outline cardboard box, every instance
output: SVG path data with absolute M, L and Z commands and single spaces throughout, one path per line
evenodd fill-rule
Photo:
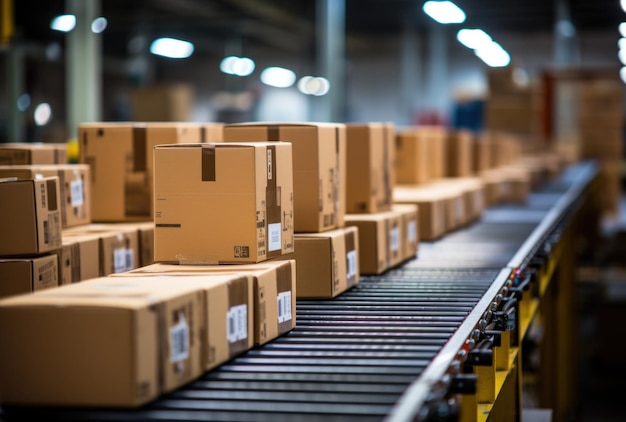
M 252 274 L 246 272 L 230 271 L 211 271 L 209 266 L 154 264 L 149 266 L 125 273 L 111 275 L 111 278 L 137 280 L 148 283 L 169 283 L 196 287 L 203 295 L 204 307 L 206 311 L 203 316 L 204 324 L 207 328 L 203 338 L 202 365 L 205 370 L 210 370 L 253 347 L 254 343 L 255 311 L 255 294 Z
M 347 227 L 321 233 L 304 233 L 295 235 L 295 253 L 291 255 L 297 263 L 297 277 L 298 283 L 297 298 L 330 298 L 334 297 L 358 284 L 359 280 L 359 233 L 357 227 Z
M 472 170 L 473 160 L 473 136 L 471 132 L 467 130 L 456 130 L 456 131 L 449 133 L 446 139 L 447 171 L 447 177 L 469 177 L 473 174 Z
M 419 222 L 418 229 L 420 240 L 432 241 L 442 236 L 446 231 L 446 218 L 447 208 L 446 201 L 449 201 L 449 196 L 429 187 L 413 186 L 399 186 L 394 189 L 394 202 L 398 203 L 413 204 L 417 205 L 419 209 Z
M 88 165 L 72 164 L 66 164 L 64 165 L 28 165 L 0 166 L 0 178 L 15 177 L 19 179 L 35 179 L 43 177 L 51 177 L 56 176 L 59 178 L 61 210 L 61 222 L 63 228 L 91 223 L 91 213 L 90 206 L 91 202 L 90 173 L 90 169 Z
M 175 84 L 165 84 L 144 86 L 140 88 L 135 89 L 131 92 L 132 110 L 131 115 L 133 120 L 137 121 L 156 122 L 185 122 L 191 120 L 195 98 L 194 97 L 195 88 L 189 84 L 177 83 Z
M 91 166 L 92 186 L 92 221 L 97 222 L 144 221 L 153 219 L 153 150 L 156 145 L 167 143 L 187 142 L 200 139 L 201 128 L 200 124 L 176 123 L 84 123 L 79 125 L 80 155 L 80 162 Z
M 62 247 L 56 252 L 59 257 L 60 285 L 70 284 L 100 277 L 100 241 L 99 237 L 92 235 L 68 234 L 64 232 L 62 242 Z
M 94 223 L 89 225 L 89 230 L 114 230 L 136 230 L 138 238 L 138 250 L 136 267 L 142 267 L 150 265 L 154 263 L 154 239 L 155 223 L 152 221 L 147 221 L 143 222 L 111 223 Z
M 0 144 L 0 165 L 4 165 L 57 164 L 68 164 L 67 144 L 63 143 L 8 143 L 4 144 Z
M 224 141 L 229 142 L 283 141 L 292 143 L 293 149 L 294 211 L 297 216 L 295 220 L 295 232 L 320 232 L 333 229 L 341 226 L 346 208 L 346 191 L 345 187 L 347 178 L 346 139 L 346 130 L 344 124 L 314 123 L 245 123 L 241 124 L 224 125 Z
M 430 174 L 429 179 L 437 179 L 445 177 L 448 172 L 447 166 L 448 164 L 447 157 L 448 153 L 447 150 L 448 146 L 446 141 L 447 131 L 444 127 L 425 127 L 420 129 L 421 132 L 430 139 L 431 148 L 430 149 L 430 163 L 429 170 Z
M 370 123 L 366 124 L 346 124 L 347 144 L 347 213 L 373 213 L 391 210 L 392 201 L 394 162 L 394 149 L 393 138 L 389 139 L 389 129 L 386 125 L 379 123 Z
M 403 240 L 401 217 L 399 213 L 391 211 L 382 213 L 368 214 L 346 214 L 346 226 L 354 226 L 358 228 L 359 248 L 359 271 L 361 275 L 370 274 L 379 274 L 403 261 L 401 247 Z
M 120 277 L 140 275 L 164 275 L 187 278 L 193 276 L 217 277 L 223 275 L 234 277 L 246 276 L 250 278 L 250 300 L 247 304 L 251 321 L 249 331 L 248 343 L 244 344 L 245 348 L 234 349 L 231 345 L 229 354 L 220 353 L 216 345 L 217 355 L 222 357 L 216 361 L 210 362 L 213 367 L 255 345 L 261 345 L 293 329 L 296 323 L 296 261 L 292 259 L 281 261 L 268 261 L 256 264 L 242 265 L 220 265 L 216 266 L 155 264 L 115 276 Z M 233 292 L 221 299 L 213 299 L 220 303 L 228 304 L 228 298 Z M 230 343 L 222 340 L 215 340 L 210 344 L 219 343 Z M 215 305 L 209 304 L 208 309 L 214 309 Z M 214 314 L 210 313 L 209 322 Z M 237 304 L 231 304 L 229 309 Z
M 0 232 L 2 236 L 0 243 L 0 256 L 27 255 L 33 255 L 53 251 L 61 246 L 61 228 L 59 178 L 53 177 L 34 180 L 0 179 Z
M 601 199 L 601 203 L 602 209 L 606 215 L 611 216 L 619 215 L 620 209 L 621 191 L 624 164 L 622 160 L 618 159 L 611 160 L 604 160 L 600 162 L 600 180 L 602 188 Z
M 279 142 L 255 143 L 237 143 L 162 145 L 155 149 L 155 262 L 208 264 L 225 263 L 254 263 L 292 252 L 294 223 L 291 144 Z
M 198 377 L 202 372 L 202 335 L 207 331 L 202 316 L 205 311 L 202 293 L 197 287 L 165 281 L 142 282 L 138 280 L 106 278 L 93 280 L 7 299 L 0 302 L 0 336 L 3 346 L 3 357 L 0 361 L 0 398 L 3 404 L 128 407 L 141 405 L 155 398 L 162 392 L 169 392 Z
M 99 276 L 103 277 L 113 273 L 120 273 L 134 269 L 139 266 L 139 241 L 137 229 L 133 227 L 114 226 L 108 227 L 107 225 L 91 224 L 92 225 L 81 226 L 68 229 L 63 232 L 65 236 L 69 238 L 78 235 L 83 239 L 96 238 L 99 240 L 99 248 L 100 252 L 99 261 Z
M 430 142 L 427 138 L 414 131 L 396 133 L 396 148 L 395 153 L 396 157 L 396 167 L 395 176 L 398 184 L 415 184 L 426 183 L 430 178 L 429 166 L 433 163 L 430 163 Z
M 45 255 L 45 256 L 26 258 L 14 258 L 0 259 L 0 298 L 23 294 L 59 286 L 59 275 L 58 260 L 56 255 Z
M 491 168 L 492 163 L 491 154 L 491 148 L 490 141 L 487 134 L 481 134 L 481 136 L 476 136 L 473 140 L 473 164 L 472 169 L 474 174 L 478 174 L 480 172 Z
M 200 130 L 201 130 L 200 138 L 199 143 L 209 143 L 224 142 L 224 123 L 215 123 L 207 123 L 201 124 Z M 184 141 L 187 142 L 192 142 L 190 141 Z
M 482 179 L 473 177 L 466 177 L 464 178 L 446 178 L 431 182 L 429 186 L 448 193 L 455 197 L 449 199 L 447 224 L 448 230 L 462 226 L 480 217 L 485 209 L 484 188 L 484 184 Z M 464 203 L 458 204 L 459 200 Z
M 403 241 L 401 247 L 401 253 L 403 260 L 407 260 L 415 258 L 417 254 L 419 246 L 418 215 L 418 206 L 414 204 L 397 204 L 393 204 L 392 210 L 401 215 L 402 226 L 401 231 L 404 235 L 402 237 Z

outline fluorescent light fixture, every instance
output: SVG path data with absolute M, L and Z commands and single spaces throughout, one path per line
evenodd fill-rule
M 622 67 L 620 70 L 620 77 L 623 83 L 624 82 L 626 85 L 626 67 Z
M 626 38 L 620 38 L 618 41 L 618 49 L 626 49 Z
M 284 88 L 292 86 L 294 84 L 296 77 L 295 73 L 291 70 L 279 67 L 268 67 L 262 71 L 260 77 L 262 82 L 267 85 L 275 87 Z
M 255 62 L 251 59 L 246 57 L 228 56 L 223 59 L 220 64 L 220 70 L 224 73 L 237 76 L 248 76 L 254 71 L 255 67 Z
M 108 20 L 104 17 L 99 17 L 95 19 L 94 19 L 91 25 L 91 31 L 94 33 L 101 33 L 106 29 L 108 25 Z
M 172 38 L 160 38 L 153 41 L 150 47 L 150 53 L 170 58 L 188 58 L 194 52 L 194 45 L 190 42 Z
M 487 45 L 475 50 L 474 53 L 484 62 L 491 67 L 504 67 L 510 64 L 510 56 L 507 51 L 502 48 L 498 43 L 493 41 Z
M 51 29 L 62 32 L 68 32 L 74 29 L 76 24 L 76 15 L 60 15 L 56 17 L 51 21 L 50 26 Z
M 618 52 L 618 57 L 621 63 L 626 66 L 626 50 L 622 49 L 621 48 Z
M 626 37 L 626 22 L 623 22 L 619 24 L 618 29 L 622 37 Z
M 457 40 L 466 47 L 470 49 L 476 49 L 481 47 L 487 45 L 492 42 L 492 39 L 487 33 L 480 29 L 462 29 L 457 32 Z
M 322 77 L 304 76 L 298 82 L 298 90 L 304 94 L 308 95 L 321 96 L 327 94 L 330 88 L 330 83 L 327 79 Z
M 34 121 L 37 126 L 44 126 L 50 121 L 52 114 L 50 105 L 47 103 L 40 103 L 36 108 L 34 112 Z
M 620 0 L 620 3 L 623 11 L 626 12 L 626 0 Z
M 426 14 L 439 23 L 444 24 L 461 23 L 465 21 L 466 17 L 464 11 L 451 1 L 426 1 L 423 6 L 423 10 Z

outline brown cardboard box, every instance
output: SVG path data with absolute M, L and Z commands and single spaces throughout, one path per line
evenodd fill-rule
M 399 264 L 403 260 L 401 247 L 404 236 L 400 214 L 396 212 L 391 211 L 372 214 L 346 214 L 346 226 L 354 226 L 358 228 L 359 249 L 359 271 L 361 275 L 370 274 L 379 274 L 393 266 Z
M 100 277 L 100 241 L 98 237 L 93 235 L 68 234 L 64 231 L 62 240 L 63 246 L 58 250 L 60 273 L 59 284 L 64 285 Z
M 407 260 L 415 258 L 418 250 L 419 244 L 418 219 L 418 206 L 414 204 L 397 204 L 397 203 L 392 206 L 393 211 L 399 213 L 402 219 L 402 233 L 404 233 L 402 247 L 401 246 L 403 260 Z
M 141 275 L 163 275 L 183 277 L 194 276 L 206 276 L 217 277 L 221 275 L 227 275 L 234 277 L 249 276 L 251 281 L 250 288 L 250 299 L 248 306 L 250 317 L 254 317 L 250 324 L 248 342 L 245 349 L 252 347 L 252 340 L 256 346 L 263 344 L 293 329 L 296 323 L 296 263 L 294 259 L 282 261 L 268 261 L 260 263 L 245 265 L 185 265 L 155 264 L 115 276 L 119 277 Z M 231 353 L 220 354 L 228 359 L 243 351 L 243 349 L 233 350 L 231 346 Z M 221 302 L 228 304 L 228 298 L 222 298 Z M 212 362 L 213 367 L 224 361 Z M 220 342 L 228 344 L 225 340 Z M 210 304 L 208 309 L 213 309 Z
M 216 123 L 206 123 L 202 124 L 200 128 L 201 131 L 199 143 L 209 143 L 224 142 L 224 123 L 214 122 Z M 184 141 L 187 143 L 192 141 Z
M 342 189 L 347 180 L 346 137 L 346 130 L 344 124 L 316 123 L 245 123 L 224 126 L 224 140 L 228 142 L 285 141 L 291 143 L 293 147 L 294 213 L 298 216 L 295 220 L 295 232 L 320 232 L 341 226 L 346 207 L 346 189 Z
M 0 338 L 3 345 L 3 357 L 0 361 L 0 398 L 3 404 L 103 406 L 125 407 L 141 405 L 194 379 L 202 373 L 202 335 L 206 330 L 202 316 L 205 311 L 201 292 L 196 286 L 167 282 L 142 282 L 138 280 L 106 278 L 92 280 L 7 299 L 0 302 Z
M 110 223 L 91 224 L 88 226 L 90 230 L 124 230 L 136 230 L 138 237 L 138 254 L 136 260 L 136 267 L 143 267 L 154 263 L 154 239 L 155 223 L 152 221 L 147 221 L 143 222 Z
M 477 174 L 480 172 L 491 168 L 492 163 L 491 154 L 491 146 L 489 136 L 490 135 L 486 133 L 484 133 L 479 136 L 475 137 L 473 141 L 473 173 Z
M 201 129 L 200 124 L 180 123 L 85 123 L 79 125 L 80 155 L 80 162 L 91 166 L 92 186 L 92 218 L 93 222 L 144 221 L 153 219 L 153 146 L 166 143 L 189 142 L 200 139 Z
M 38 257 L 26 258 L 14 258 L 0 259 L 0 298 L 32 292 L 58 286 L 59 282 L 58 273 L 59 275 L 57 256 L 53 254 Z
M 472 175 L 473 153 L 473 136 L 471 132 L 467 130 L 458 130 L 448 133 L 446 140 L 447 170 L 447 177 L 469 177 Z
M 224 143 L 212 144 L 160 145 L 155 150 L 155 262 L 210 264 L 223 263 L 255 263 L 293 251 L 293 198 L 291 144 L 279 142 L 255 143 Z
M 448 173 L 447 164 L 448 166 L 447 154 L 448 144 L 446 140 L 447 136 L 447 130 L 443 127 L 425 127 L 420 129 L 421 132 L 430 139 L 430 164 L 429 168 L 430 174 L 429 180 L 437 179 L 445 177 Z
M 428 138 L 415 131 L 396 133 L 396 147 L 395 151 L 396 159 L 396 179 L 398 184 L 417 184 L 427 182 L 430 178 L 429 166 L 433 163 L 430 163 L 430 143 Z
M 0 165 L 4 165 L 57 164 L 68 164 L 67 148 L 67 144 L 63 143 L 7 143 L 5 144 L 0 144 Z
M 603 160 L 600 164 L 600 180 L 602 188 L 601 198 L 603 211 L 609 216 L 614 216 L 619 214 L 620 210 L 621 184 L 623 172 L 624 164 L 621 159 L 614 159 L 612 160 Z
M 467 177 L 462 178 L 447 178 L 441 179 L 431 182 L 430 187 L 435 187 L 440 190 L 448 192 L 457 198 L 450 198 L 448 224 L 449 229 L 465 225 L 481 216 L 485 206 L 484 193 L 484 184 L 481 178 Z M 458 204 L 459 198 L 462 198 L 463 205 Z
M 350 124 L 346 125 L 347 141 L 347 213 L 372 213 L 390 210 L 392 204 L 394 152 L 394 145 L 388 137 L 388 128 L 382 123 L 369 123 L 367 124 Z
M 99 275 L 102 277 L 114 273 L 118 273 L 128 271 L 139 267 L 139 242 L 138 233 L 135 227 L 112 226 L 97 224 L 89 224 L 91 225 L 80 226 L 68 229 L 63 232 L 64 236 L 71 237 L 78 235 L 84 239 L 95 238 L 99 238 L 99 248 L 100 252 L 99 267 Z
M 194 286 L 203 293 L 204 308 L 207 310 L 203 317 L 207 328 L 203 342 L 203 369 L 209 370 L 250 349 L 254 346 L 255 310 L 254 306 L 255 296 L 253 277 L 249 272 L 235 271 L 211 271 L 219 266 L 206 266 L 154 264 L 136 270 L 110 276 L 118 279 L 126 279 L 139 280 L 143 282 L 155 282 Z
M 191 120 L 194 101 L 194 87 L 189 84 L 178 83 L 176 84 L 167 84 L 146 86 L 133 90 L 131 94 L 132 106 L 132 119 L 136 121 L 157 122 L 183 122 Z
M 347 227 L 321 233 L 304 233 L 295 235 L 295 252 L 292 256 L 297 263 L 297 277 L 298 283 L 297 298 L 332 298 L 358 284 L 359 278 L 359 233 L 357 227 Z
M 0 256 L 23 255 L 33 255 L 52 251 L 61 247 L 61 227 L 59 177 L 51 177 L 33 180 L 0 179 L 0 232 L 2 236 L 0 243 Z
M 90 170 L 88 165 L 72 164 L 66 164 L 62 165 L 28 165 L 0 166 L 0 178 L 15 177 L 19 179 L 35 179 L 43 177 L 47 177 L 58 176 L 60 185 L 61 219 L 63 228 L 90 223 L 91 219 L 90 203 L 91 205 Z
M 401 203 L 416 204 L 419 209 L 419 225 L 418 229 L 420 240 L 432 241 L 442 236 L 446 231 L 446 215 L 447 210 L 446 201 L 449 201 L 449 196 L 437 191 L 431 187 L 413 186 L 399 186 L 394 189 L 394 202 Z

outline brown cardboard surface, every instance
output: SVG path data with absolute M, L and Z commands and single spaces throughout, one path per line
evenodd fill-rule
M 52 254 L 38 257 L 26 258 L 14 258 L 0 259 L 0 298 L 38 291 L 48 288 L 59 286 L 59 280 L 58 276 L 59 272 L 57 255 Z
M 430 158 L 430 143 L 428 139 L 415 132 L 402 132 L 396 134 L 396 146 L 395 150 L 396 160 L 396 166 L 395 177 L 398 184 L 415 184 L 424 183 L 428 181 L 430 177 L 429 165 L 433 164 L 429 162 Z
M 359 233 L 359 272 L 361 275 L 370 274 L 380 274 L 392 266 L 402 261 L 400 252 L 401 238 L 402 234 L 400 229 L 401 223 L 399 214 L 391 211 L 371 214 L 346 214 L 346 225 L 358 227 Z
M 201 291 L 195 286 L 165 282 L 141 282 L 137 280 L 105 278 L 50 289 L 33 294 L 11 298 L 0 302 L 0 336 L 3 346 L 3 358 L 0 362 L 0 398 L 4 404 L 66 405 L 127 407 L 143 404 L 194 379 L 202 373 L 201 336 L 206 329 L 203 323 L 204 304 Z M 41 350 L 46 351 L 46 358 L 42 359 Z
M 458 130 L 450 132 L 446 138 L 447 173 L 447 177 L 470 177 L 473 173 L 472 169 L 473 163 L 473 134 L 467 130 Z
M 100 253 L 99 262 L 99 276 L 103 277 L 113 273 L 118 273 L 128 271 L 139 267 L 139 239 L 138 232 L 135 227 L 130 226 L 101 224 L 91 224 L 72 228 L 64 230 L 64 236 L 68 237 L 77 235 L 84 236 L 83 239 L 95 238 L 99 239 L 99 249 Z
M 0 242 L 0 256 L 33 255 L 52 251 L 61 247 L 61 200 L 58 177 L 50 177 L 36 180 L 20 180 L 4 179 L 0 183 L 0 232 L 2 236 Z
M 201 125 L 196 123 L 138 123 L 85 123 L 79 125 L 80 162 L 91 166 L 92 176 L 92 218 L 93 222 L 144 221 L 153 219 L 153 149 L 157 144 L 199 141 L 201 136 Z
M 359 235 L 357 227 L 348 227 L 320 233 L 311 233 L 295 234 L 295 253 L 291 255 L 297 263 L 297 275 L 298 285 L 297 294 L 298 298 L 332 298 L 358 284 L 359 280 Z
M 419 226 L 418 228 L 420 240 L 434 240 L 442 236 L 447 231 L 447 223 L 446 216 L 449 215 L 449 204 L 450 196 L 436 190 L 431 187 L 417 186 L 397 186 L 394 190 L 394 202 L 399 203 L 418 204 L 419 212 Z
M 136 230 L 138 235 L 138 254 L 136 257 L 136 267 L 141 267 L 153 264 L 154 262 L 154 237 L 155 223 L 152 221 L 147 221 L 143 222 L 108 223 L 96 223 L 89 225 L 90 230 Z
M 392 209 L 393 211 L 401 215 L 403 239 L 401 250 L 402 260 L 406 260 L 415 258 L 419 247 L 418 214 L 419 210 L 417 205 L 413 204 L 402 204 L 394 203 Z
M 224 126 L 224 141 L 229 142 L 282 141 L 291 143 L 293 147 L 294 213 L 298 216 L 295 220 L 295 232 L 319 232 L 336 228 L 342 221 L 342 213 L 346 208 L 346 190 L 341 188 L 347 181 L 345 146 L 345 125 L 328 123 L 242 123 Z
M 91 223 L 91 212 L 90 208 L 91 200 L 91 179 L 89 166 L 77 164 L 67 164 L 59 165 L 28 165 L 0 166 L 0 178 L 13 177 L 20 179 L 35 179 L 43 177 L 50 177 L 57 176 L 59 179 L 62 228 Z
M 68 164 L 67 149 L 67 144 L 63 143 L 7 143 L 5 144 L 0 144 L 0 165 L 14 165 L 45 164 Z
M 366 124 L 350 124 L 346 125 L 347 141 L 347 212 L 352 213 L 371 213 L 391 210 L 392 199 L 394 164 L 394 144 L 389 138 L 389 128 L 383 123 L 368 123 Z
M 227 263 L 251 263 L 258 262 L 293 251 L 294 206 L 293 202 L 291 144 L 279 142 L 237 143 L 162 145 L 155 148 L 155 243 L 154 256 L 155 262 L 206 264 Z
M 63 237 L 63 245 L 59 252 L 60 272 L 61 270 L 60 284 L 64 285 L 100 277 L 100 240 L 98 236 L 86 234 L 84 235 L 64 232 Z
M 487 135 L 484 133 L 479 136 L 476 136 L 473 140 L 473 164 L 472 169 L 474 174 L 478 174 L 480 172 L 491 168 L 492 163 L 491 154 L 491 147 L 488 133 Z
M 131 118 L 136 121 L 157 122 L 186 122 L 191 120 L 194 101 L 194 96 L 195 90 L 192 85 L 184 83 L 174 83 L 170 84 L 153 84 L 136 88 L 131 91 Z
M 201 125 L 201 135 L 199 141 L 185 141 L 188 142 L 213 143 L 218 142 L 224 142 L 224 123 L 214 122 L 216 123 L 205 123 Z

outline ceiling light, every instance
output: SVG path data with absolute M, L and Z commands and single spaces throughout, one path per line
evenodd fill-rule
M 623 22 L 619 24 L 618 29 L 622 37 L 626 37 L 626 22 Z
M 487 45 L 475 50 L 475 54 L 484 62 L 491 67 L 503 67 L 507 66 L 510 62 L 510 56 L 507 51 L 502 48 L 498 43 L 492 41 L 492 42 Z
M 625 13 L 626 11 L 626 0 L 620 0 L 620 3 L 622 8 Z
M 462 29 L 457 32 L 457 40 L 466 47 L 470 49 L 476 49 L 481 47 L 487 45 L 492 42 L 491 38 L 487 33 L 480 29 Z
M 298 85 L 298 90 L 304 94 L 318 96 L 322 96 L 328 93 L 330 87 L 330 83 L 327 79 L 322 77 L 304 76 L 299 80 Z
M 464 11 L 451 1 L 427 1 L 423 6 L 423 11 L 433 19 L 439 23 L 443 24 L 460 23 L 464 22 L 466 17 Z
M 36 126 L 44 126 L 50 121 L 51 117 L 51 106 L 47 103 L 40 103 L 36 108 L 34 112 L 34 118 Z
M 76 16 L 72 15 L 59 15 L 52 20 L 50 24 L 50 28 L 57 31 L 66 32 L 73 30 L 76 24 Z
M 626 85 L 626 67 L 622 67 L 620 70 L 620 77 L 623 83 L 624 82 Z
M 626 38 L 620 38 L 618 41 L 618 49 L 626 49 Z
M 626 50 L 622 49 L 621 48 L 618 52 L 618 57 L 621 63 L 626 66 Z
M 170 38 L 159 38 L 152 42 L 150 49 L 150 53 L 170 58 L 188 58 L 194 52 L 194 46 L 191 42 Z
M 296 77 L 294 72 L 288 69 L 283 68 L 279 67 L 267 67 L 261 74 L 260 78 L 263 83 L 272 86 L 282 88 L 290 87 L 295 81 Z
M 255 63 L 252 59 L 245 57 L 228 56 L 224 58 L 220 64 L 220 70 L 225 73 L 237 76 L 248 76 L 254 71 L 255 67 Z
M 95 19 L 94 19 L 91 25 L 91 31 L 94 33 L 101 33 L 106 29 L 108 25 L 108 20 L 104 17 L 99 17 Z
M 28 93 L 24 93 L 18 97 L 17 104 L 18 109 L 23 112 L 27 110 L 31 103 L 31 98 L 29 94 Z

